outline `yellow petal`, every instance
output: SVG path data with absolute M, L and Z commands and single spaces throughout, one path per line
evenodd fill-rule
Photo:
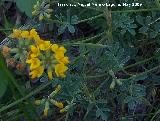
M 53 44 L 51 48 L 52 51 L 55 52 L 57 51 L 58 47 L 58 45 L 57 44 Z
M 17 39 L 21 37 L 21 33 L 22 31 L 17 29 L 13 29 L 13 34 L 12 32 L 11 38 L 17 38 Z
M 67 71 L 68 67 L 61 63 L 62 64 L 56 64 L 55 67 L 55 74 L 56 72 L 57 77 L 65 77 L 65 74 L 63 74 Z
M 58 48 L 58 51 L 60 51 L 64 53 L 66 52 L 66 49 L 62 46 Z
M 31 61 L 31 64 L 30 69 L 32 70 L 40 66 L 41 62 L 38 58 L 33 58 L 29 61 Z
M 31 71 L 29 75 L 31 75 L 31 77 L 32 79 L 37 78 L 38 78 L 42 75 L 44 71 L 44 67 L 42 66 L 39 67 Z
M 64 113 L 65 112 L 65 108 L 64 108 L 60 110 L 60 113 Z
M 69 63 L 69 58 L 67 57 L 63 57 L 62 59 L 58 60 L 60 63 L 67 64 Z
M 21 36 L 23 37 L 21 38 L 30 39 L 30 36 L 28 31 L 22 31 Z
M 58 50 L 55 54 L 55 58 L 58 60 L 62 59 L 64 57 L 64 53 L 62 52 L 58 52 Z

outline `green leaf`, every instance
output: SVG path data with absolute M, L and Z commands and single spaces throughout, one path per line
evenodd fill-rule
M 74 33 L 75 31 L 75 30 L 74 26 L 73 26 L 69 24 L 68 27 L 68 29 L 70 33 Z
M 0 70 L 0 75 L 2 75 L 0 81 L 0 100 L 2 98 L 7 88 L 8 83 L 8 79 L 4 76 L 4 74 L 3 70 Z
M 152 20 L 151 16 L 147 16 L 146 19 L 146 25 L 150 24 L 152 21 Z
M 138 15 L 137 17 L 136 15 L 136 20 L 139 24 L 144 25 L 144 21 L 142 16 Z
M 17 0 L 15 1 L 17 6 L 20 10 L 21 12 L 25 12 L 25 13 L 28 17 L 32 17 L 32 11 L 33 7 L 37 0 Z
M 139 31 L 141 33 L 146 33 L 148 31 L 148 27 L 144 26 L 140 28 Z
M 67 26 L 67 24 L 65 24 L 61 25 L 58 29 L 58 33 L 60 36 L 60 34 L 64 33 L 65 30 Z
M 78 17 L 75 15 L 71 17 L 71 24 L 72 24 L 75 25 L 73 24 L 78 24 Z
M 158 32 L 156 31 L 154 31 L 149 34 L 151 38 L 155 38 L 157 36 Z
M 136 34 L 136 33 L 134 29 L 128 29 L 128 30 L 134 37 Z
M 2 98 L 4 94 L 7 89 L 7 87 L 9 79 L 6 72 L 5 71 L 6 67 L 5 69 L 4 64 L 2 59 L 0 56 L 0 76 L 1 74 L 0 81 L 0 100 Z
M 103 119 L 101 120 L 107 121 L 108 117 L 105 112 L 103 112 L 99 107 L 96 112 L 96 116 L 97 118 L 101 117 Z

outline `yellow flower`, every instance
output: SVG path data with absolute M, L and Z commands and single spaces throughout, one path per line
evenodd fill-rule
M 59 52 L 64 53 L 66 52 L 66 50 L 63 46 L 59 47 L 57 44 L 53 44 L 51 48 L 52 51 L 56 53 L 61 53 Z
M 56 52 L 58 48 L 58 45 L 57 44 L 53 44 L 51 47 L 51 50 L 54 52 Z
M 36 68 L 40 66 L 41 62 L 38 58 L 33 58 L 29 59 L 25 62 L 32 65 L 30 65 L 30 70 L 36 69 Z
M 44 71 L 44 67 L 41 66 L 31 71 L 29 75 L 31 75 L 32 80 L 33 79 L 37 77 L 38 78 L 42 75 Z
M 64 57 L 60 59 L 58 59 L 59 64 L 60 63 L 67 64 L 69 63 L 69 58 L 68 57 Z
M 35 29 L 31 29 L 30 32 L 30 38 L 35 40 L 36 41 L 40 40 L 40 38 L 38 34 Z
M 48 72 L 48 76 L 49 80 L 52 80 L 53 79 L 52 70 L 50 69 L 49 68 L 47 74 Z
M 56 64 L 55 67 L 55 72 L 58 78 L 59 77 L 65 77 L 65 74 L 64 74 L 68 69 L 68 67 L 61 63 L 62 64 Z
M 40 54 L 39 48 L 33 45 L 31 45 L 31 58 L 39 56 Z
M 30 39 L 30 36 L 28 31 L 22 31 L 21 36 L 23 37 L 21 38 Z
M 64 57 L 64 53 L 62 52 L 57 51 L 55 54 L 55 58 L 58 60 L 62 59 Z
M 21 33 L 22 31 L 17 29 L 13 29 L 13 34 L 12 32 L 11 38 L 18 38 L 16 39 L 21 38 Z
M 66 49 L 62 46 L 60 47 L 59 47 L 57 51 L 60 52 L 65 53 L 66 51 Z
M 43 51 L 50 49 L 51 45 L 50 41 L 42 41 L 42 44 L 41 42 L 39 46 L 40 50 L 45 50 Z

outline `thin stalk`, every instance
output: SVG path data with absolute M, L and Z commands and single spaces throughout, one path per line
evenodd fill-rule
M 156 121 L 154 120 L 156 116 L 160 113 L 160 108 L 154 115 L 151 119 L 150 121 Z
M 51 81 L 50 81 L 46 83 L 41 85 L 41 86 L 30 93 L 24 97 L 6 106 L 4 106 L 0 108 L 0 112 L 1 112 L 10 108 L 20 103 L 25 100 L 38 93 L 42 90 L 44 89 L 52 83 Z

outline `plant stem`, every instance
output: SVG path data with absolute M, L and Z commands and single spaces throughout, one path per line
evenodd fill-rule
M 154 115 L 151 119 L 150 121 L 156 121 L 154 120 L 156 116 L 160 113 L 160 108 Z
M 38 93 L 42 90 L 44 89 L 52 83 L 51 81 L 48 82 L 42 85 L 38 88 L 33 91 L 24 97 L 6 106 L 4 106 L 0 108 L 0 112 L 1 112 L 10 108 L 25 100 L 32 96 L 33 95 L 37 94 Z

